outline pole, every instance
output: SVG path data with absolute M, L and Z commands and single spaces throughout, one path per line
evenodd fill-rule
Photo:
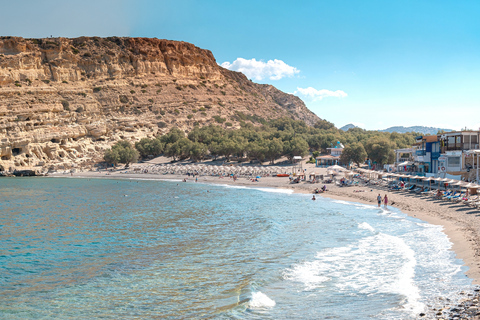
M 478 161 L 480 158 L 480 153 L 477 153 L 477 184 L 480 183 L 480 180 L 478 180 L 478 169 L 479 165 L 478 167 Z

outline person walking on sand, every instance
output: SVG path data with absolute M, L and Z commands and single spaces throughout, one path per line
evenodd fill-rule
M 381 207 L 382 198 L 380 194 L 378 194 L 377 199 L 378 203 L 378 207 Z
M 386 194 L 385 193 L 384 200 L 384 207 L 387 208 L 388 202 L 388 198 Z

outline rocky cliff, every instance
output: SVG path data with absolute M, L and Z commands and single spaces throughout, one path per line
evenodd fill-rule
M 101 159 L 104 150 L 120 139 L 128 139 L 134 142 L 144 137 L 153 137 L 168 131 L 173 125 L 188 132 L 195 125 L 221 124 L 226 127 L 238 127 L 241 121 L 257 123 L 265 119 L 287 116 L 313 124 L 320 119 L 305 107 L 304 103 L 297 97 L 280 91 L 272 86 L 253 83 L 240 73 L 227 70 L 219 66 L 211 52 L 184 42 L 143 38 L 100 38 L 96 37 L 29 39 L 14 37 L 0 37 L 0 170 L 31 168 L 39 170 L 68 168 L 78 166 L 90 166 Z

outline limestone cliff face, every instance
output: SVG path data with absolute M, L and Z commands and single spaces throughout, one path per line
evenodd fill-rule
M 183 42 L 144 38 L 108 38 L 86 37 L 71 39 L 62 38 L 26 39 L 15 37 L 0 37 L 0 171 L 30 167 L 41 168 L 68 168 L 74 166 L 90 166 L 101 158 L 103 150 L 122 138 L 134 142 L 143 137 L 152 137 L 167 131 L 174 125 L 188 132 L 195 125 L 206 125 L 217 122 L 220 116 L 225 127 L 238 127 L 241 121 L 254 121 L 286 116 L 305 121 L 311 125 L 320 119 L 307 109 L 299 98 L 282 92 L 272 86 L 253 83 L 240 73 L 227 70 L 219 66 L 211 52 Z

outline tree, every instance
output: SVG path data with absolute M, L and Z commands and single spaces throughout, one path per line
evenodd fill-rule
M 260 141 L 251 141 L 253 142 L 249 142 L 246 149 L 247 155 L 250 159 L 255 159 L 259 161 L 260 162 L 264 162 L 267 150 L 267 149 L 264 144 Z
M 104 160 L 109 164 L 113 164 L 115 167 L 120 161 L 120 157 L 118 151 L 114 149 L 109 149 L 105 151 L 104 156 Z
M 205 144 L 197 142 L 193 142 L 190 146 L 189 152 L 189 156 L 191 160 L 196 161 L 202 160 L 204 158 L 208 151 L 208 149 Z
M 344 149 L 341 156 L 341 162 L 345 164 L 350 164 L 350 162 L 354 162 L 359 166 L 361 165 L 360 164 L 364 162 L 367 157 L 367 153 L 362 143 L 352 143 L 354 144 L 347 145 Z
M 320 119 L 322 120 L 317 121 L 314 126 L 315 128 L 325 130 L 336 129 L 335 125 L 332 123 L 326 120 Z
M 306 141 L 302 138 L 296 137 L 284 143 L 284 155 L 288 157 L 290 161 L 291 160 L 292 160 L 294 156 L 301 156 L 301 157 L 305 156 L 308 152 L 308 145 Z
M 164 145 L 160 140 L 159 138 L 150 139 L 146 138 L 144 138 L 140 140 L 141 141 L 135 143 L 135 147 L 139 152 L 142 157 L 145 157 L 151 155 L 156 156 L 162 153 L 164 149 Z
M 190 157 L 190 152 L 193 143 L 188 139 L 184 137 L 183 137 L 173 143 L 168 144 L 165 149 L 165 155 L 169 157 L 172 157 L 175 162 L 177 158 L 184 159 Z
M 175 127 L 172 127 L 168 133 L 160 137 L 161 143 L 162 141 L 165 145 L 168 144 L 174 143 L 182 138 L 186 137 L 185 136 L 185 133 L 181 130 Z
M 284 145 L 282 141 L 281 140 L 277 138 L 273 138 L 273 139 L 267 141 L 266 144 L 266 151 L 265 155 L 268 160 L 270 160 L 270 162 L 273 166 L 275 160 L 281 156 L 284 149 Z
M 119 163 L 123 163 L 127 166 L 132 162 L 136 162 L 139 157 L 139 152 L 133 147 L 129 141 L 125 140 L 121 140 L 116 143 L 111 149 L 107 150 L 104 155 L 104 160 L 108 163 L 115 165 Z
M 395 145 L 385 137 L 381 137 L 377 136 L 369 139 L 365 145 L 365 149 L 370 159 L 378 164 L 382 165 L 388 163 L 393 163 L 395 155 L 394 154 L 394 149 Z

